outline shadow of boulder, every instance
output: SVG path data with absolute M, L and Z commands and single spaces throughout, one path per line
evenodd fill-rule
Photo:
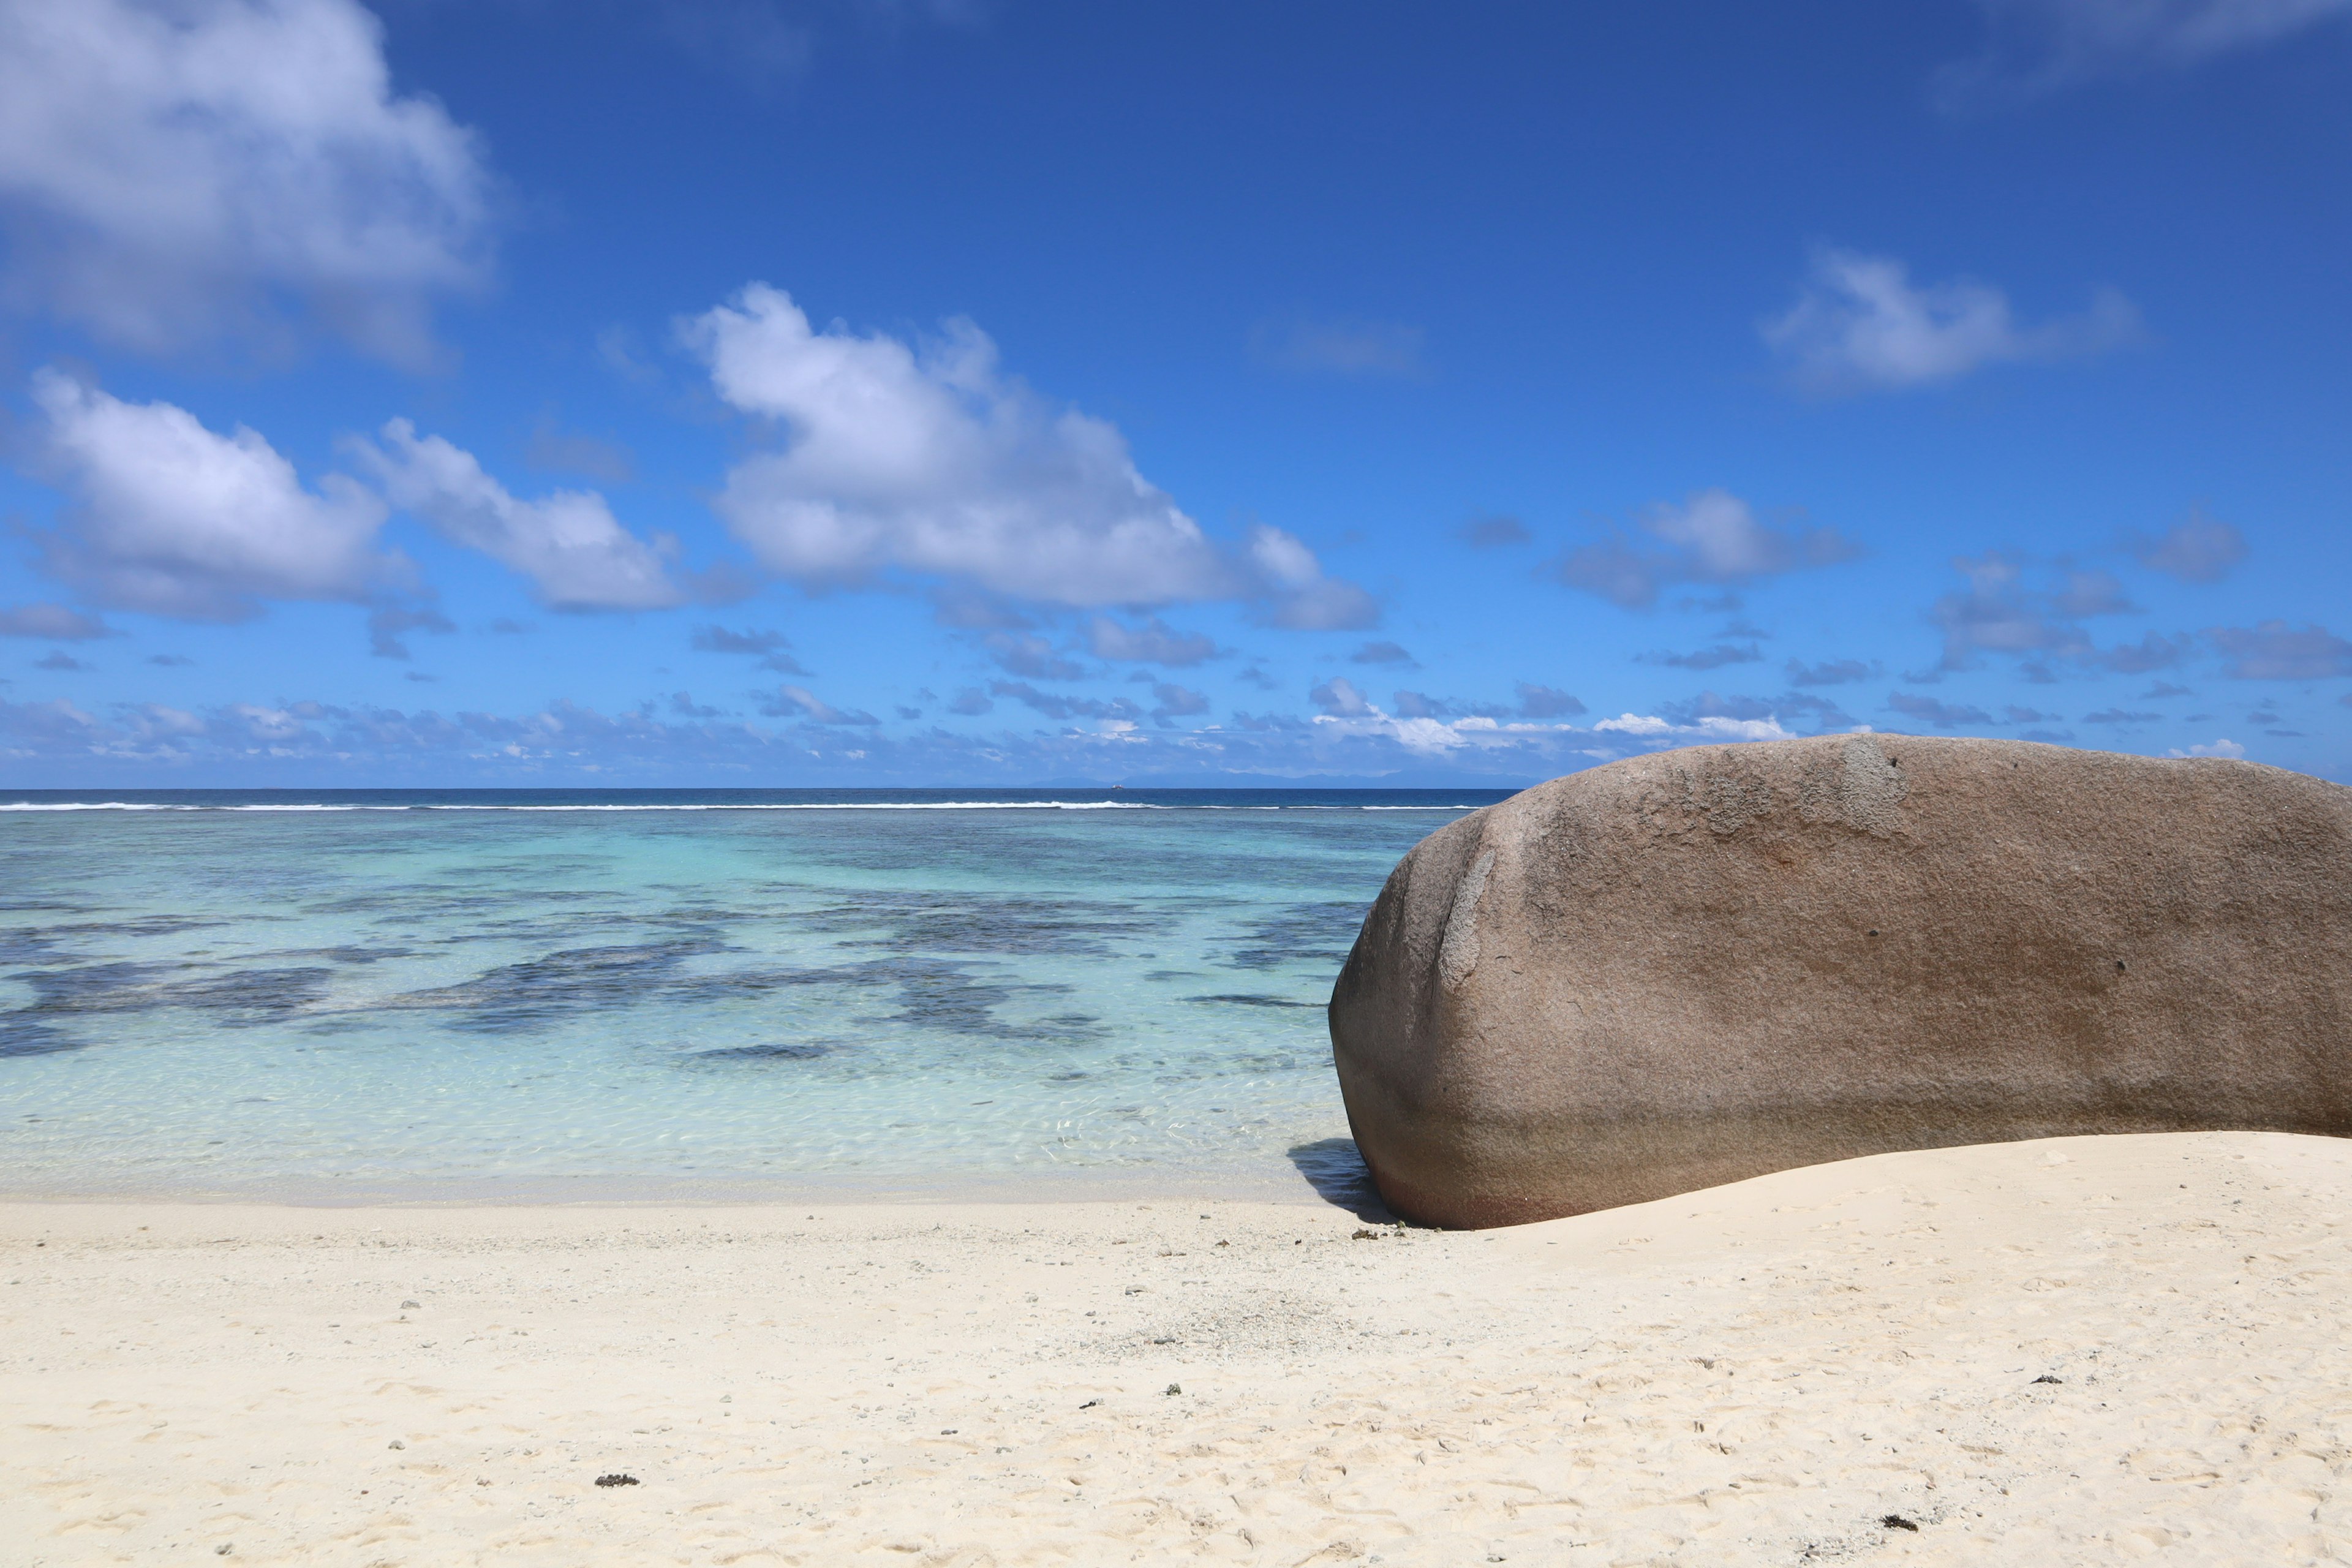
M 1328 1203 L 1349 1211 L 1368 1223 L 1399 1223 L 1382 1201 L 1352 1138 L 1329 1138 L 1293 1146 L 1286 1155 L 1306 1182 Z

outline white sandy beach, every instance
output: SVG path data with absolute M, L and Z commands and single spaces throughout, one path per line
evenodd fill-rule
M 348 1209 L 38 1204 L 0 1205 L 0 1560 L 21 1565 L 212 1560 L 346 1564 L 1330 1563 L 1789 1563 L 1860 1559 L 2013 1563 L 2328 1562 L 2352 1553 L 2352 1142 L 2260 1133 L 2056 1141 L 1871 1158 L 1580 1218 L 1483 1235 L 1391 1230 L 1321 1205 L 1169 1201 L 980 1206 Z

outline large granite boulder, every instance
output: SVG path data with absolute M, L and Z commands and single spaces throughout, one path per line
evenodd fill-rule
M 1777 1170 L 1888 1151 L 2058 1135 L 2210 1129 L 2352 1133 L 2352 789 L 2233 760 L 2163 761 L 2001 741 L 1853 735 L 1661 752 L 1555 780 L 1451 824 L 1415 847 L 1389 879 L 1337 984 L 1328 1012 L 1336 1064 L 1357 1142 L 1391 1208 L 1426 1224 L 1484 1227 L 1647 1200 Z

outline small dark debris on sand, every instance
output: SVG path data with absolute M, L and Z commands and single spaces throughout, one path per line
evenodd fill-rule
M 1891 1513 L 1882 1517 L 1880 1522 L 1883 1528 L 1901 1530 L 1916 1532 L 1919 1527 L 1916 1523 L 1900 1515 Z
M 641 1484 L 637 1478 L 625 1473 L 614 1472 L 598 1476 L 594 1483 L 597 1487 L 605 1488 L 626 1486 L 635 1486 Z
M 2063 1384 L 2063 1380 L 2053 1375 L 2048 1374 L 2042 1374 L 2032 1380 L 2035 1384 Z

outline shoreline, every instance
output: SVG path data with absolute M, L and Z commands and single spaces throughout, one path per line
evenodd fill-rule
M 1441 1232 L 1369 1225 L 1328 1204 L 1172 1198 L 1097 1203 L 322 1207 L 177 1204 L 0 1203 L 0 1534 L 42 1567 L 218 1553 L 246 1562 L 424 1564 L 1210 1562 L 1792 1563 L 1885 1553 L 1908 1561 L 2309 1560 L 2351 1552 L 2352 1142 L 2252 1132 L 2063 1139 L 1870 1157 L 1505 1232 Z
M 0 1190 L 0 1205 L 239 1207 L 338 1210 L 359 1208 L 447 1210 L 690 1207 L 786 1209 L 804 1205 L 977 1206 L 1206 1201 L 1380 1210 L 1368 1175 L 1308 1177 L 1293 1169 L 1214 1172 L 1131 1167 L 1083 1173 L 959 1175 L 937 1179 L 852 1181 L 752 1180 L 663 1184 L 595 1177 L 485 1183 L 266 1184 L 214 1188 L 184 1184 L 143 1188 L 97 1186 Z

